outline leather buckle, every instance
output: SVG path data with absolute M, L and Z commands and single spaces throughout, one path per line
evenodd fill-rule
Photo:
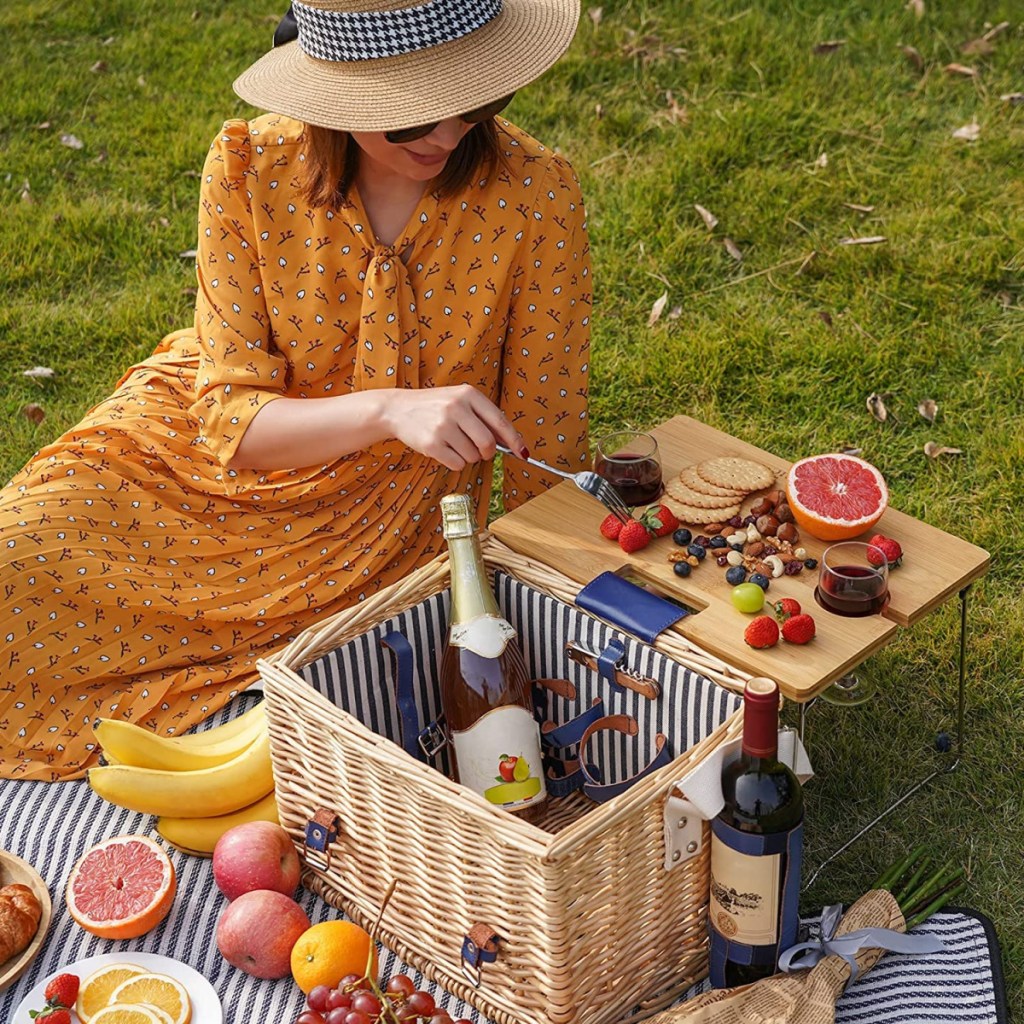
M 449 743 L 443 713 L 439 718 L 427 725 L 418 735 L 418 743 L 420 748 L 426 756 L 431 757 L 435 756 Z
M 483 924 L 474 924 L 464 938 L 461 953 L 461 969 L 463 974 L 474 987 L 479 988 L 482 980 L 482 963 L 490 963 L 496 961 L 499 942 L 504 940 L 490 926 Z

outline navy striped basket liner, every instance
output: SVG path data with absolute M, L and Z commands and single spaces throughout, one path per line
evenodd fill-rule
M 651 1012 L 670 1003 L 706 974 L 707 851 L 666 871 L 663 804 L 674 782 L 721 744 L 739 734 L 741 677 L 670 631 L 648 646 L 573 606 L 578 584 L 486 537 L 483 549 L 501 607 L 517 628 L 532 677 L 567 678 L 577 687 L 574 702 L 546 692 L 546 717 L 559 724 L 581 712 L 601 695 L 607 713 L 632 715 L 640 725 L 637 737 L 601 732 L 587 749 L 605 782 L 630 778 L 651 760 L 658 731 L 667 736 L 673 759 L 606 803 L 594 804 L 580 793 L 549 802 L 542 829 L 503 812 L 448 779 L 443 755 L 432 765 L 412 758 L 401 748 L 392 654 L 380 641 L 387 632 L 399 630 L 415 648 L 415 682 L 421 723 L 438 715 L 437 671 L 447 626 L 448 569 L 446 556 L 305 634 L 263 667 L 281 823 L 301 842 L 306 823 L 319 809 L 339 815 L 342 825 L 328 864 L 316 855 L 307 860 L 305 883 L 374 932 L 387 947 L 500 1024 L 603 1024 L 623 1018 L 639 1004 Z M 613 637 L 625 647 L 624 665 L 659 680 L 663 693 L 652 702 L 630 691 L 615 692 L 596 675 L 563 655 L 566 640 L 600 652 Z M 480 923 L 502 937 L 496 961 L 483 965 L 478 987 L 462 968 L 463 936 Z M 380 906 L 393 881 L 398 885 L 379 922 Z

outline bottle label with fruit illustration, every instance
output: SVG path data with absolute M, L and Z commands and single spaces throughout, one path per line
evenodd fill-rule
M 781 869 L 781 855 L 753 856 L 744 854 L 730 847 L 713 833 L 711 853 L 711 894 L 709 912 L 710 923 L 718 932 L 731 941 L 752 946 L 773 945 L 778 939 L 778 929 Z
M 452 730 L 452 737 L 461 783 L 479 793 L 491 803 L 507 809 L 517 809 L 537 803 L 545 798 L 546 790 L 543 777 L 539 733 L 535 719 L 527 710 L 516 706 L 504 706 L 492 709 L 466 730 Z

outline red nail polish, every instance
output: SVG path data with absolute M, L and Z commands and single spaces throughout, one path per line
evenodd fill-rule
M 519 452 L 520 457 L 525 459 L 529 457 L 529 449 L 524 445 L 520 447 Z

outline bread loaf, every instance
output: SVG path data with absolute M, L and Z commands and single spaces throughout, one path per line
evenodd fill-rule
M 38 927 L 42 911 L 41 903 L 29 887 L 21 884 L 10 884 L 0 888 L 0 965 L 21 952 L 29 945 Z

